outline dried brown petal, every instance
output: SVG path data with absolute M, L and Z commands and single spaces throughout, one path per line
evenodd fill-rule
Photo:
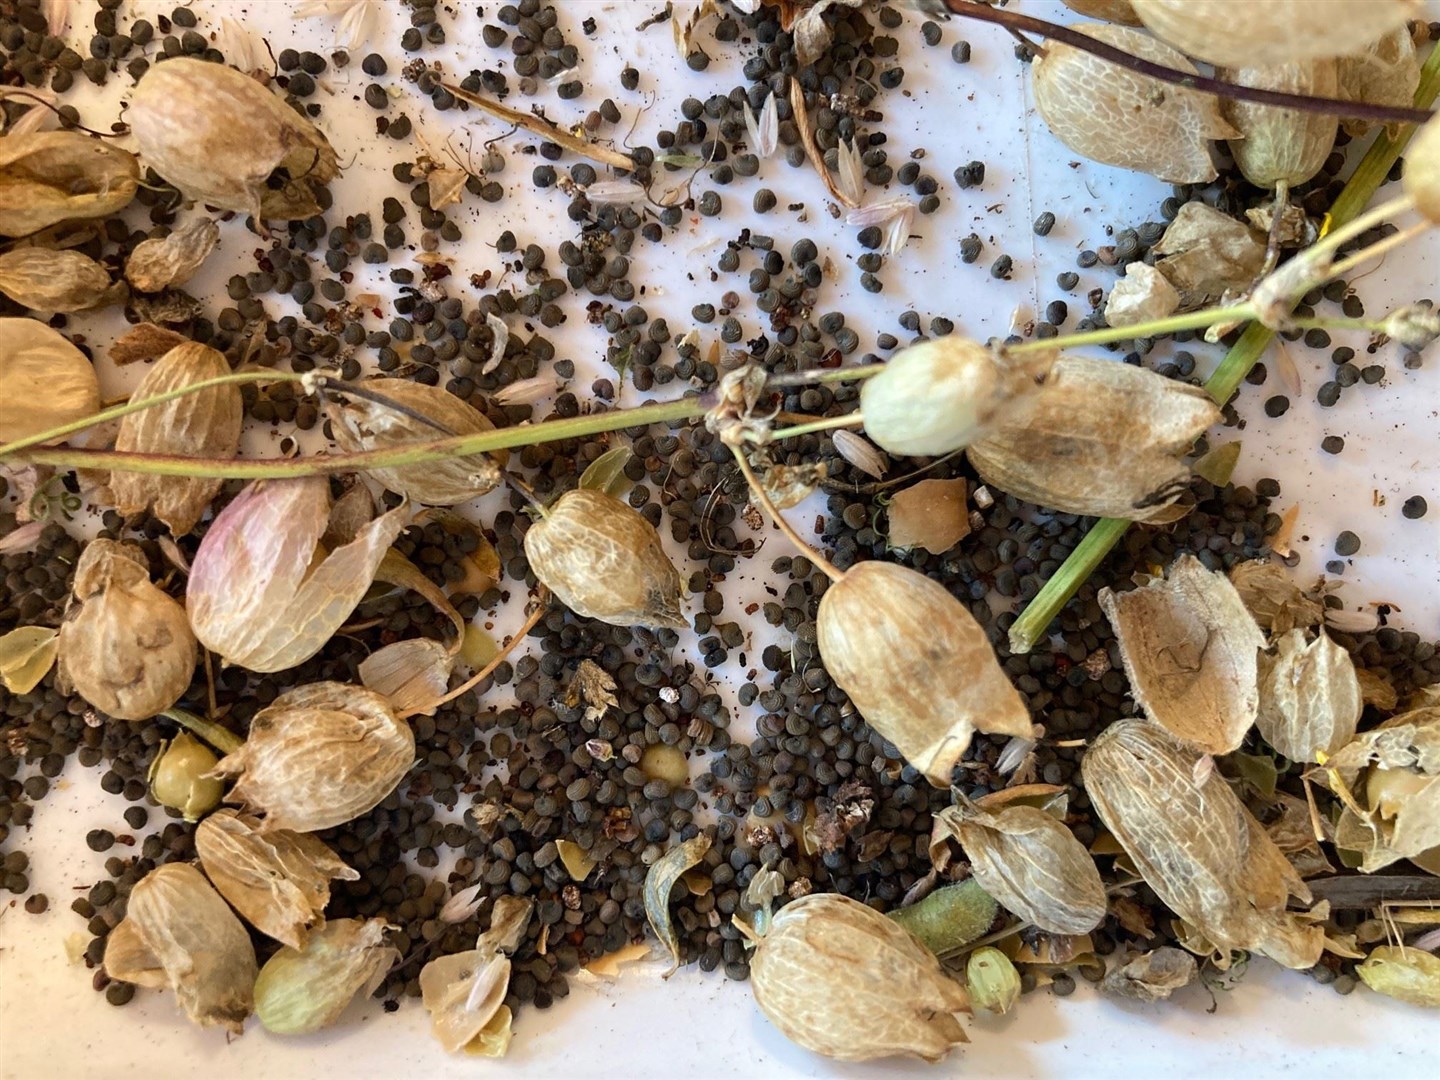
M 367 996 L 379 986 L 388 971 L 400 959 L 400 951 L 383 943 L 388 926 L 383 918 L 364 919 L 339 919 L 327 923 L 309 936 L 302 947 L 283 946 L 261 967 L 254 987 L 255 1011 L 263 1026 L 273 1034 L 290 1035 L 307 1034 L 334 1024 L 357 994 Z
M 140 166 L 133 155 L 105 140 L 69 131 L 53 131 L 40 133 L 10 133 L 0 140 L 0 236 L 22 237 L 64 220 L 106 217 L 125 207 L 135 196 Z
M 101 408 L 98 381 L 92 364 L 68 339 L 39 320 L 28 318 L 0 318 L 0 443 L 24 439 L 64 424 L 93 415 Z
M 1184 204 L 1153 250 L 1159 257 L 1155 267 L 1180 291 L 1182 311 L 1200 307 L 1231 292 L 1237 293 L 1249 289 L 1264 268 L 1266 249 L 1265 237 L 1257 234 L 1246 224 L 1197 199 Z
M 299 219 L 320 213 L 313 186 L 326 183 L 340 173 L 336 154 L 324 136 L 301 114 L 255 80 L 224 65 L 183 57 L 152 66 L 139 81 L 126 114 L 143 161 L 188 197 L 219 208 L 247 212 L 259 220 L 266 218 Z
M 1421 72 L 1414 41 L 1407 26 L 1399 26 L 1390 33 L 1372 43 L 1362 51 L 1338 58 L 1338 94 L 1346 100 L 1403 107 L 1411 106 L 1420 81 Z M 1370 125 L 1365 121 L 1346 119 L 1341 121 L 1342 128 L 1353 136 L 1363 135 Z
M 1258 730 L 1268 744 L 1294 762 L 1314 762 L 1339 749 L 1353 738 L 1363 707 L 1361 689 L 1350 654 L 1321 630 L 1313 641 L 1307 643 L 1305 632 L 1297 628 L 1279 637 L 1275 644 L 1276 654 L 1260 653 Z
M 1124 275 L 1112 288 L 1106 300 L 1104 315 L 1106 322 L 1113 327 L 1133 326 L 1168 317 L 1180 307 L 1181 297 L 1171 282 L 1152 266 L 1136 260 L 1124 267 Z
M 258 930 L 294 949 L 301 949 L 313 927 L 323 922 L 323 912 L 330 895 L 330 879 L 356 881 L 360 876 L 323 843 L 309 835 L 281 829 L 261 831 L 261 823 L 227 808 L 208 815 L 195 830 L 195 846 L 202 868 L 220 894 Z
M 136 548 L 100 538 L 87 545 L 78 562 L 74 580 L 74 599 L 66 613 L 59 635 L 59 664 L 63 676 L 87 702 L 111 716 L 129 720 L 146 720 L 174 704 L 192 681 L 199 650 L 181 605 L 151 582 L 145 556 Z
M 254 716 L 245 745 L 222 759 L 216 771 L 219 776 L 237 778 L 226 799 L 247 811 L 265 815 L 262 830 L 290 829 L 300 832 L 313 832 L 339 825 L 369 811 L 393 791 L 415 760 L 414 736 L 408 724 L 396 718 L 387 700 L 372 691 L 333 682 L 322 682 L 291 689 Z
M 1024 703 L 998 663 L 981 626 L 943 586 L 912 569 L 879 561 L 864 561 L 853 567 L 823 594 L 817 618 L 818 647 L 828 672 L 873 728 L 900 749 L 906 760 L 938 787 L 949 787 L 951 771 L 967 748 L 974 732 L 1029 737 L 1033 727 Z
M 107 943 L 104 967 L 110 978 L 149 986 L 168 985 L 191 1020 L 202 1026 L 222 1025 L 237 1035 L 253 1009 L 253 988 L 258 973 L 254 951 L 247 930 L 193 864 L 170 863 L 157 868 L 132 888 L 125 918 Z
M 132 287 L 142 293 L 156 293 L 170 287 L 186 284 L 220 240 L 219 226 L 208 217 L 196 217 L 164 237 L 144 240 L 134 248 L 125 265 L 125 277 Z
M 206 457 L 232 457 L 238 452 L 243 416 L 242 396 L 238 385 L 214 386 L 123 417 L 115 449 L 128 452 Z M 118 510 L 126 515 L 150 509 L 177 538 L 192 530 L 224 482 L 218 479 L 158 476 L 129 472 L 112 472 L 108 483 Z M 132 395 L 137 399 L 165 393 L 231 373 L 223 353 L 198 343 L 187 342 L 168 351 L 146 375 Z
M 758 1008 L 783 1035 L 804 1048 L 839 1060 L 862 1061 L 891 1056 L 917 1057 L 934 1063 L 967 1039 L 953 1013 L 966 1009 L 969 1000 L 962 987 L 944 973 L 935 957 L 892 920 L 860 902 L 839 894 L 811 893 L 781 908 L 752 954 L 750 983 Z
M 1067 7 L 1085 16 L 1138 27 L 1140 22 L 1129 0 L 1062 0 Z
M 524 548 L 532 570 L 540 581 L 575 613 L 615 625 L 685 627 L 679 574 L 664 552 L 658 532 L 641 514 L 619 500 L 599 492 L 575 489 L 565 494 L 525 533 Z
M 952 831 L 970 859 L 973 874 L 981 887 L 1004 907 L 1049 933 L 1072 935 L 1089 933 L 1103 921 L 1108 910 L 1105 890 L 1092 856 L 1061 821 L 1040 809 L 1019 804 L 990 812 L 962 798 L 936 816 L 937 826 L 941 821 Z
M 1230 579 L 1245 606 L 1261 627 L 1278 636 L 1294 629 L 1308 629 L 1323 623 L 1325 609 L 1321 602 L 1310 597 L 1298 586 L 1285 568 L 1267 560 L 1249 560 L 1235 565 L 1229 573 Z
M 1425 1007 L 1440 1008 L 1440 957 L 1415 947 L 1393 946 L 1380 946 L 1373 950 L 1362 964 L 1356 969 L 1356 973 L 1372 990 L 1410 1004 Z
M 1147 370 L 1107 360 L 1061 358 L 1039 391 L 1022 399 L 995 423 L 985 437 L 968 447 L 969 458 L 986 484 L 1022 499 L 1067 512 L 1144 521 L 1163 516 L 1189 486 L 1191 470 L 1179 459 L 1205 429 L 1220 419 L 1219 409 L 1203 390 L 1170 380 Z
M 643 893 L 647 918 L 652 930 L 670 954 L 672 964 L 665 974 L 666 979 L 679 968 L 681 960 L 678 939 L 671 921 L 669 906 L 669 899 L 675 884 L 685 872 L 700 862 L 711 846 L 712 840 L 707 834 L 701 833 L 690 840 L 674 845 L 652 864 L 646 874 Z
M 1083 783 L 1096 811 L 1150 887 L 1171 910 L 1196 929 L 1220 952 L 1216 962 L 1225 966 L 1233 949 L 1259 952 L 1292 969 L 1313 967 L 1323 947 L 1323 929 L 1286 910 L 1290 895 L 1308 902 L 1311 894 L 1286 859 L 1216 770 L 1197 770 L 1202 756 L 1150 721 L 1131 719 L 1115 722 L 1101 734 L 1082 759 Z
M 1107 972 L 1100 985 L 1103 992 L 1144 1002 L 1154 1002 L 1168 998 L 1175 991 L 1194 982 L 1198 975 L 1198 967 L 1194 958 L 1189 952 L 1174 947 L 1163 947 L 1130 958 L 1123 964 Z
M 592 660 L 584 659 L 579 664 L 565 693 L 564 704 L 570 708 L 585 705 L 584 718 L 591 721 L 598 721 L 603 718 L 607 710 L 619 705 L 615 696 L 616 682 L 612 676 Z
M 970 533 L 970 526 L 967 499 L 967 480 L 961 478 L 923 480 L 893 494 L 887 508 L 889 547 L 903 549 L 918 547 L 933 554 L 943 554 Z
M 1266 641 L 1232 585 L 1224 575 L 1207 570 L 1194 556 L 1184 555 L 1171 566 L 1168 579 L 1122 594 L 1104 588 L 1097 599 L 1116 633 L 1133 696 L 1146 715 L 1185 742 L 1215 756 L 1236 750 L 1255 719 L 1258 707 L 1257 656 Z
M 76 312 L 115 302 L 124 291 L 124 286 L 114 284 L 105 268 L 85 254 L 71 250 L 52 250 L 33 247 L 22 247 L 0 254 L 0 291 L 22 307 L 43 312 Z
M 1229 149 L 1245 178 L 1261 188 L 1272 188 L 1281 183 L 1293 188 L 1317 175 L 1333 148 L 1338 122 L 1333 115 L 1267 106 L 1228 98 L 1221 107 L 1225 116 L 1242 137 L 1230 140 Z M 1241 86 L 1331 98 L 1339 94 L 1338 69 L 1335 59 L 1310 59 L 1220 72 L 1220 76 Z
M 1413 17 L 1421 17 L 1423 0 L 1326 0 L 1322 14 L 1316 12 L 1313 0 L 1269 0 L 1263 3 L 1236 4 L 1231 0 L 1131 0 L 1135 12 L 1148 29 L 1189 55 L 1213 64 L 1233 67 L 1283 63 L 1311 58 L 1344 55 L 1358 50 Z
M 1053 133 L 1071 149 L 1103 164 L 1149 173 L 1170 183 L 1208 183 L 1218 175 L 1209 150 L 1209 140 L 1232 137 L 1234 131 L 1221 115 L 1216 97 L 1159 82 L 1072 47 L 1052 41 L 1032 65 L 1035 100 L 1039 112 Z M 1076 24 L 1071 28 L 1142 59 L 1193 74 L 1198 71 L 1182 53 L 1140 31 L 1110 24 Z
M 440 427 L 428 425 L 375 401 L 354 397 L 330 409 L 336 440 L 348 451 L 394 448 L 409 443 L 430 441 L 450 435 L 472 435 L 494 430 L 494 426 L 483 414 L 445 389 L 401 379 L 367 379 L 358 385 L 429 419 Z M 388 488 L 424 504 L 448 506 L 466 502 L 493 489 L 502 479 L 495 459 L 484 453 L 420 465 L 370 469 L 371 474 Z

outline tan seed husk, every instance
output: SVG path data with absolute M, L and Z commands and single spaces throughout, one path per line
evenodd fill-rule
M 1124 275 L 1112 288 L 1106 299 L 1104 314 L 1106 322 L 1113 327 L 1131 326 L 1168 317 L 1180 307 L 1181 296 L 1171 282 L 1157 269 L 1137 260 L 1124 268 Z
M 1440 1009 L 1440 957 L 1419 948 L 1387 945 L 1374 948 L 1355 973 L 1374 991 L 1413 1005 Z
M 1193 955 L 1181 949 L 1167 946 L 1134 956 L 1121 965 L 1108 971 L 1100 985 L 1103 992 L 1149 1003 L 1165 999 L 1197 978 L 1198 966 Z
M 114 302 L 124 293 L 125 286 L 112 282 L 109 273 L 97 262 L 79 251 L 22 247 L 0 254 L 0 291 L 21 306 L 35 311 L 68 313 L 86 310 Z
M 7 135 L 0 139 L 0 236 L 23 237 L 61 221 L 105 217 L 120 211 L 134 198 L 140 169 L 134 156 L 110 142 L 68 130 Z
M 1261 627 L 1277 637 L 1297 628 L 1308 629 L 1322 624 L 1325 613 L 1323 604 L 1309 596 L 1298 586 L 1285 568 L 1267 560 L 1249 560 L 1237 564 L 1230 570 L 1229 577 L 1246 607 Z
M 1313 178 L 1322 168 L 1334 145 L 1338 122 L 1333 115 L 1293 110 L 1228 99 L 1222 105 L 1223 114 L 1241 135 L 1229 141 L 1230 151 L 1245 178 L 1257 186 L 1270 189 L 1281 183 L 1293 188 Z M 1333 57 L 1219 72 L 1227 80 L 1246 87 L 1283 91 L 1308 96 L 1335 97 L 1339 94 L 1338 66 Z
M 485 1037 L 496 1017 L 502 1015 L 511 971 L 509 953 L 519 946 L 534 904 L 526 898 L 507 896 L 495 900 L 490 928 L 479 935 L 475 949 L 439 957 L 424 965 L 419 978 L 424 1006 L 431 1015 L 432 1032 L 445 1050 L 452 1053 L 473 1048 L 488 1055 Z M 501 1054 L 506 1041 L 501 1038 L 499 1048 Z
M 99 412 L 100 400 L 98 381 L 93 365 L 68 339 L 39 320 L 28 318 L 0 318 L 0 443 L 23 439 Z
M 220 234 L 218 226 L 211 218 L 197 216 L 164 237 L 147 239 L 136 246 L 125 263 L 125 277 L 134 289 L 143 293 L 157 293 L 167 288 L 183 285 L 194 275 L 219 242 Z
M 1320 629 L 1314 640 L 1307 643 L 1305 632 L 1296 628 L 1276 639 L 1274 655 L 1260 653 L 1258 730 L 1269 745 L 1294 762 L 1316 762 L 1352 740 L 1363 708 L 1362 692 L 1351 655 Z
M 679 574 L 665 553 L 657 531 L 641 514 L 619 500 L 598 491 L 576 489 L 566 493 L 525 533 L 524 548 L 531 567 L 538 579 L 575 613 L 614 625 L 685 627 Z
M 1140 26 L 1140 21 L 1129 0 L 1062 0 L 1068 8 L 1088 17 L 1133 26 Z
M 817 618 L 818 646 L 828 672 L 873 728 L 899 748 L 905 759 L 937 786 L 949 787 L 951 770 L 969 745 L 973 732 L 1029 737 L 1033 727 L 1023 701 L 1001 669 L 983 631 L 967 609 L 942 586 L 914 570 L 881 561 L 865 561 L 848 570 L 840 581 L 830 585 L 822 598 Z
M 895 493 L 887 506 L 888 542 L 890 547 L 904 549 L 918 547 L 934 554 L 943 554 L 970 533 L 970 525 L 967 498 L 968 483 L 964 478 L 923 480 Z
M 1411 106 L 1421 78 L 1420 64 L 1414 41 L 1407 26 L 1401 26 L 1371 44 L 1364 51 L 1338 58 L 1338 94 L 1346 100 L 1403 107 Z M 1363 135 L 1370 126 L 1368 122 L 1348 118 L 1341 121 L 1341 128 L 1353 136 Z
M 1155 267 L 1180 291 L 1182 311 L 1197 308 L 1221 298 L 1228 292 L 1239 292 L 1249 288 L 1263 270 L 1266 253 L 1266 237 L 1258 234 L 1246 224 L 1197 199 L 1184 204 L 1152 251 L 1161 257 Z
M 400 959 L 400 951 L 383 943 L 389 926 L 383 918 L 332 920 L 311 934 L 302 947 L 283 946 L 260 969 L 254 988 L 256 1014 L 265 1028 L 273 1034 L 292 1035 L 307 1034 L 333 1025 L 357 995 L 368 996 L 378 987 L 391 967 Z
M 702 860 L 712 844 L 712 839 L 704 832 L 689 840 L 678 844 L 669 849 L 649 867 L 645 879 L 643 893 L 647 919 L 653 931 L 671 957 L 671 965 L 663 977 L 667 978 L 679 969 L 681 959 L 678 939 L 671 920 L 669 905 L 670 896 L 676 883 L 684 873 Z

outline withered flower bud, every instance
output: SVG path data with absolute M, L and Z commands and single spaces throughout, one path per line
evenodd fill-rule
M 687 626 L 681 607 L 681 579 L 664 551 L 657 530 L 638 512 L 614 497 L 595 490 L 575 489 L 563 495 L 525 535 L 524 548 L 531 567 L 538 579 L 575 613 L 617 626 Z
M 180 604 L 152 583 L 143 554 L 135 547 L 99 538 L 88 543 L 78 563 L 73 585 L 74 597 L 60 630 L 58 659 L 62 675 L 87 702 L 111 716 L 129 720 L 146 720 L 174 704 L 190 684 L 197 659 L 197 645 Z
M 134 198 L 140 169 L 134 156 L 110 142 L 71 131 L 10 134 L 0 139 L 0 236 L 23 237 L 61 221 L 102 217 L 116 213 Z
M 35 318 L 0 318 L 0 444 L 22 439 L 98 413 L 100 402 L 98 382 L 93 365 L 67 338 Z

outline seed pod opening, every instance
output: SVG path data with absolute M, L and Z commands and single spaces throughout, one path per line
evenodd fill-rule
M 1033 728 L 1023 701 L 1000 667 L 984 632 L 968 610 L 940 584 L 913 570 L 890 563 L 870 560 L 856 565 L 824 592 L 817 617 L 818 647 L 827 670 L 872 728 L 899 748 L 905 759 L 938 787 L 949 787 L 952 769 L 968 747 L 974 731 L 1028 737 Z
M 1145 172 L 1171 183 L 1207 183 L 1219 175 L 1210 155 L 1209 140 L 1233 137 L 1234 131 L 1221 115 L 1217 98 L 1159 82 L 1064 44 L 1054 42 L 1031 64 L 1036 106 L 1052 132 L 1071 149 L 1104 164 Z M 1182 53 L 1138 30 L 1106 24 L 1077 24 L 1074 29 L 1142 59 L 1194 74 L 1199 72 Z
M 61 221 L 102 217 L 116 213 L 134 198 L 140 170 L 135 156 L 105 140 L 69 131 L 10 134 L 0 140 L 0 236 L 22 237 Z
M 94 366 L 67 338 L 35 318 L 0 318 L 0 444 L 22 439 L 98 413 L 101 399 Z
M 577 489 L 564 494 L 525 535 L 524 548 L 531 567 L 539 580 L 576 614 L 618 626 L 656 626 L 685 627 L 679 573 L 664 552 L 658 532 L 642 515 L 616 498 L 595 490 Z
M 1333 147 L 1339 123 L 1335 116 L 1226 99 L 1221 107 L 1227 120 L 1236 128 L 1240 137 L 1229 140 L 1229 150 L 1247 180 L 1259 187 L 1272 188 L 1281 183 L 1293 188 L 1311 179 L 1321 170 Z M 1314 59 L 1259 67 L 1248 67 L 1219 73 L 1240 86 L 1333 98 L 1339 94 L 1338 65 L 1334 59 Z
M 143 161 L 188 197 L 219 208 L 247 212 L 257 218 L 300 219 L 320 213 L 313 186 L 329 182 L 339 171 L 337 156 L 326 138 L 311 122 L 254 79 L 224 65 L 182 57 L 151 66 L 136 87 L 126 115 Z

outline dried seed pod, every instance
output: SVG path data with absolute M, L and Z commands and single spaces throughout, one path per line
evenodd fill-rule
M 703 832 L 688 841 L 674 845 L 648 868 L 644 885 L 644 902 L 648 921 L 652 930 L 669 952 L 672 962 L 665 978 L 674 973 L 680 965 L 680 954 L 677 936 L 672 925 L 669 909 L 669 899 L 675 884 L 685 872 L 699 863 L 711 846 L 712 838 Z
M 665 554 L 657 531 L 643 516 L 623 502 L 601 492 L 579 489 L 565 493 L 525 535 L 523 548 L 537 578 L 576 614 L 614 625 L 685 627 L 679 573 Z
M 1097 738 L 1082 760 L 1083 784 L 1097 813 L 1160 899 L 1218 950 L 1217 963 L 1226 967 L 1233 949 L 1259 952 L 1288 967 L 1302 969 L 1315 965 L 1323 948 L 1323 928 L 1286 909 L 1290 895 L 1309 903 L 1311 894 L 1285 857 L 1217 771 L 1200 769 L 1201 756 L 1152 722 L 1126 718 L 1111 725 Z
M 1029 737 L 1033 728 L 1023 701 L 998 664 L 984 632 L 965 607 L 940 584 L 911 569 L 877 560 L 856 564 L 824 592 L 817 617 L 818 647 L 828 672 L 868 722 L 936 786 L 948 788 L 952 769 L 968 746 L 974 732 Z
M 934 1063 L 967 1038 L 953 1013 L 966 1009 L 969 999 L 960 985 L 945 974 L 934 956 L 896 923 L 865 904 L 838 894 L 811 893 L 785 906 L 775 916 L 767 933 L 757 941 L 752 957 L 750 983 L 758 1008 L 784 1036 L 806 1049 L 838 1060 L 862 1061 L 891 1056 L 917 1057 Z
M 1374 991 L 1410 1004 L 1425 1007 L 1440 1008 L 1440 957 L 1417 947 L 1393 946 L 1375 947 L 1355 972 Z
M 323 477 L 257 482 L 247 487 L 213 520 L 196 554 L 188 583 L 186 609 L 199 642 L 229 662 L 260 672 L 280 671 L 303 662 L 320 650 L 347 618 L 374 580 L 382 558 L 410 517 L 405 503 L 361 528 L 354 539 L 319 559 L 318 542 L 325 531 L 330 501 L 328 481 Z
M 169 287 L 182 285 L 190 279 L 218 243 L 220 236 L 218 225 L 208 217 L 197 216 L 164 237 L 148 239 L 137 245 L 126 261 L 124 274 L 127 280 L 135 290 L 144 293 L 158 293 Z
M 219 776 L 237 778 L 226 800 L 241 805 L 245 811 L 264 815 L 262 831 L 285 829 L 309 833 L 339 825 L 369 811 L 393 791 L 415 760 L 414 736 L 408 724 L 396 717 L 386 699 L 370 690 L 333 682 L 319 682 L 291 689 L 254 716 L 244 746 L 222 759 L 214 772 Z
M 471 435 L 494 430 L 494 426 L 482 413 L 446 390 L 405 379 L 367 379 L 359 386 L 426 417 L 441 427 L 435 428 L 375 401 L 355 397 L 330 408 L 336 440 L 348 451 L 383 449 L 441 438 L 446 434 Z M 371 475 L 392 490 L 423 504 L 448 506 L 466 502 L 493 489 L 501 480 L 500 470 L 491 455 L 477 454 L 424 464 L 369 470 Z
M 105 217 L 118 212 L 134 198 L 139 174 L 138 162 L 132 154 L 104 140 L 67 130 L 9 135 L 0 140 L 0 236 L 23 237 L 61 221 Z
M 1181 292 L 1181 309 L 1199 308 L 1227 293 L 1247 290 L 1264 268 L 1266 249 L 1265 237 L 1254 232 L 1247 224 L 1217 210 L 1200 200 L 1193 200 L 1184 204 L 1152 251 L 1161 257 L 1155 267 Z
M 98 538 L 87 544 L 78 562 L 73 585 L 73 600 L 66 613 L 59 635 L 59 662 L 62 675 L 86 701 L 112 717 L 130 720 L 146 720 L 174 704 L 189 686 L 197 663 L 198 648 L 181 605 L 151 582 L 144 555 L 136 547 Z
M 1104 314 L 1106 322 L 1113 327 L 1135 326 L 1150 321 L 1166 318 L 1180 308 L 1181 296 L 1171 282 L 1155 268 L 1137 260 L 1124 268 L 1124 275 L 1112 288 L 1106 299 Z
M 1269 745 L 1294 762 L 1312 762 L 1321 760 L 1353 739 L 1363 707 L 1361 687 L 1349 652 L 1331 640 L 1323 629 L 1307 644 L 1305 631 L 1295 628 L 1276 640 L 1276 656 L 1260 653 L 1258 730 Z
M 208 388 L 123 417 L 115 447 L 120 451 L 205 457 L 232 457 L 238 452 L 243 418 L 242 397 L 239 386 L 227 385 Z M 118 511 L 127 515 L 150 509 L 177 538 L 191 531 L 221 487 L 220 479 L 157 476 L 119 471 L 111 472 L 109 484 Z M 188 342 L 170 349 L 151 368 L 132 395 L 136 398 L 154 396 L 228 374 L 231 370 L 223 353 L 202 344 Z
M 257 929 L 293 949 L 302 949 L 313 927 L 324 922 L 323 911 L 330 898 L 330 879 L 357 881 L 360 875 L 315 837 L 281 828 L 263 831 L 259 821 L 226 808 L 206 817 L 195 831 L 195 847 L 202 867 L 219 893 Z
M 0 254 L 0 291 L 21 306 L 35 311 L 68 313 L 86 310 L 114 302 L 124 293 L 124 285 L 113 283 L 105 268 L 85 254 L 72 250 L 52 250 L 35 247 L 22 247 Z
M 1416 210 L 1433 223 L 1440 224 L 1440 119 L 1433 118 L 1420 128 L 1408 146 L 1405 156 L 1405 168 L 1403 182 L 1405 192 L 1414 202 Z
M 202 1026 L 222 1025 L 237 1035 L 253 1009 L 253 989 L 257 975 L 256 957 L 247 930 L 193 864 L 170 863 L 154 869 L 131 890 L 125 918 L 107 940 L 104 967 L 110 978 L 152 987 L 168 985 L 191 1020 Z
M 267 1032 L 286 1035 L 307 1034 L 335 1024 L 355 995 L 370 995 L 401 956 L 398 950 L 383 943 L 389 926 L 383 918 L 365 920 L 341 919 L 330 921 L 310 935 L 302 947 L 283 946 L 261 968 L 254 986 L 255 1012 Z
M 1332 115 L 1306 112 L 1229 99 L 1222 103 L 1223 114 L 1241 135 L 1229 141 L 1230 151 L 1245 178 L 1261 188 L 1272 188 L 1281 183 L 1293 188 L 1313 178 L 1322 168 L 1334 145 L 1339 120 Z M 1339 94 L 1338 65 L 1333 58 L 1304 60 L 1221 72 L 1222 77 L 1241 86 L 1332 98 Z
M 257 218 L 300 219 L 320 213 L 313 186 L 326 183 L 340 172 L 335 150 L 311 122 L 254 79 L 223 65 L 182 57 L 151 66 L 136 87 L 126 115 L 143 161 L 188 197 L 219 208 L 247 212 Z
M 25 438 L 92 415 L 100 409 L 99 385 L 93 365 L 68 339 L 39 320 L 28 318 L 0 318 L 0 444 Z
M 1256 718 L 1259 702 L 1257 657 L 1266 640 L 1232 584 L 1223 574 L 1207 570 L 1194 556 L 1183 555 L 1172 564 L 1167 579 L 1122 594 L 1103 588 L 1097 598 L 1118 639 L 1122 661 L 1135 699 L 1149 717 L 1180 740 L 1209 754 L 1222 755 L 1237 749 Z
M 1134 10 L 1145 27 L 1186 54 L 1216 65 L 1236 67 L 1265 65 L 1355 53 L 1413 17 L 1422 17 L 1423 0 L 1328 0 L 1321 12 L 1316 10 L 1313 0 L 1253 0 L 1239 5 L 1230 0 L 1131 0 Z
M 224 784 L 210 775 L 220 758 L 207 746 L 188 732 L 182 732 L 167 744 L 163 744 L 153 761 L 147 777 L 151 797 L 161 805 L 181 811 L 186 821 L 195 822 L 219 805 L 224 793 Z
M 972 952 L 966 962 L 966 986 L 973 1006 L 1000 1015 L 1008 1013 L 1018 1001 L 1022 988 L 1020 975 L 1009 958 L 995 948 L 986 946 Z
M 1059 42 L 1050 42 L 1046 54 L 1032 62 L 1033 86 L 1037 108 L 1052 132 L 1071 149 L 1100 163 L 1145 172 L 1171 183 L 1207 183 L 1219 175 L 1209 152 L 1209 140 L 1231 138 L 1235 133 L 1222 116 L 1216 97 L 1159 82 Z M 1199 72 L 1182 53 L 1136 29 L 1105 24 L 1077 24 L 1071 28 L 1142 59 L 1194 74 Z
M 1191 954 L 1180 949 L 1166 946 L 1134 956 L 1123 964 L 1107 972 L 1100 985 L 1103 992 L 1144 1002 L 1154 1002 L 1168 998 L 1173 992 L 1195 981 L 1198 975 L 1198 965 Z
M 1035 387 L 1035 377 L 1047 367 L 1050 357 L 1026 361 L 1008 361 L 978 343 L 951 335 L 908 347 L 895 354 L 880 373 L 862 383 L 861 406 L 866 434 L 886 451 L 899 456 L 937 456 L 964 447 L 983 432 L 988 424 L 1017 398 Z
M 1129 0 L 1062 0 L 1067 7 L 1085 16 L 1131 26 L 1140 26 L 1140 21 Z
M 1415 44 L 1407 26 L 1401 26 L 1368 46 L 1364 51 L 1340 57 L 1338 61 L 1339 94 L 1346 100 L 1403 107 L 1411 107 L 1421 77 L 1420 62 L 1417 56 Z M 1366 121 L 1348 118 L 1341 121 L 1341 128 L 1353 136 L 1363 135 L 1371 125 Z
M 1190 470 L 1180 459 L 1204 430 L 1221 419 L 1219 409 L 1204 391 L 1142 369 L 1108 360 L 1061 358 L 1037 393 L 1026 396 L 966 452 L 985 483 L 1019 498 L 1070 513 L 1146 521 L 1164 517 L 1189 486 Z

